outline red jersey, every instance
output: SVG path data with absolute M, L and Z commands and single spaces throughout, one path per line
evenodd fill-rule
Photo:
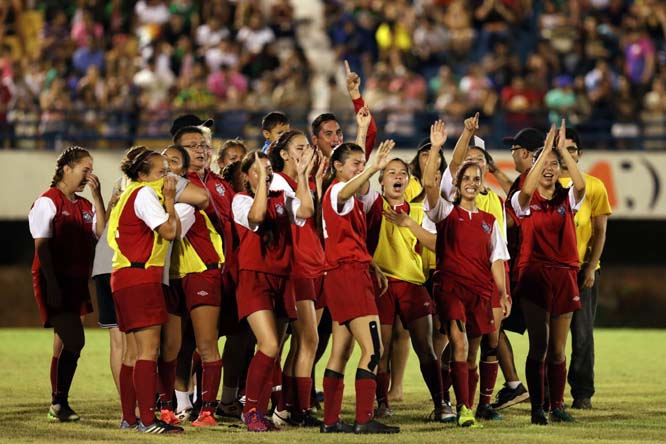
M 344 187 L 344 183 L 335 179 L 324 195 L 322 202 L 322 215 L 324 226 L 326 266 L 328 270 L 337 268 L 340 264 L 355 262 L 365 264 L 370 264 L 372 258 L 368 251 L 366 244 L 366 235 L 367 231 L 366 220 L 366 213 L 363 203 L 354 196 L 344 203 L 342 210 L 338 212 L 338 201 L 337 196 L 340 190 Z
M 267 210 L 264 221 L 258 226 L 254 226 L 247 220 L 254 198 L 248 194 L 243 192 L 235 194 L 232 205 L 233 213 L 240 240 L 238 260 L 240 270 L 249 270 L 282 276 L 289 276 L 291 269 L 291 261 L 293 250 L 292 232 L 290 227 L 292 220 L 296 223 L 302 225 L 306 220 L 294 218 L 300 202 L 294 207 L 294 199 L 286 197 L 284 191 L 269 191 Z
M 93 260 L 96 238 L 94 232 L 94 213 L 92 203 L 86 199 L 77 195 L 75 201 L 71 201 L 58 189 L 53 187 L 41 194 L 40 198 L 46 198 L 53 202 L 55 213 L 51 222 L 49 232 L 44 234 L 33 230 L 33 224 L 31 219 L 31 230 L 33 237 L 38 238 L 48 237 L 50 250 L 55 273 L 58 277 L 84 279 L 89 279 Z M 35 251 L 32 267 L 33 273 L 38 273 L 41 267 L 37 253 Z M 49 203 L 50 215 L 53 209 Z M 31 213 L 35 205 L 36 201 L 31 207 Z M 37 225 L 42 221 L 35 221 Z
M 316 220 L 315 216 L 307 219 L 304 226 L 291 225 L 291 230 L 294 248 L 293 249 L 293 262 L 291 276 L 298 278 L 311 278 L 320 277 L 324 273 L 326 262 L 324 251 L 317 228 Z M 284 179 L 292 191 L 296 191 L 298 183 L 285 174 L 278 172 L 277 175 Z M 314 183 L 310 183 L 310 189 L 313 189 Z
M 568 268 L 578 269 L 579 265 L 574 220 L 574 213 L 582 201 L 575 204 L 573 196 L 573 188 L 567 190 L 557 183 L 552 200 L 545 199 L 536 190 L 532 196 L 529 207 L 524 210 L 520 209 L 517 200 L 518 195 L 514 194 L 511 200 L 514 210 L 521 219 L 520 229 L 521 241 L 517 268 L 521 269 L 529 264 L 539 263 Z

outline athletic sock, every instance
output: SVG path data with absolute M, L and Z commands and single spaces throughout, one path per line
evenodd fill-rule
M 177 412 L 181 412 L 185 410 L 192 409 L 193 407 L 191 402 L 190 397 L 188 392 L 184 391 L 175 390 L 176 399 L 177 403 L 176 410 Z
M 517 381 L 506 381 L 506 385 L 511 389 L 514 390 L 520 386 L 521 385 L 521 381 L 519 380 Z
M 176 373 L 177 361 L 176 359 L 167 362 L 159 358 L 157 365 L 159 381 L 159 392 L 160 400 L 163 406 L 172 411 L 172 404 Z
M 481 361 L 479 366 L 480 380 L 480 404 L 490 404 L 497 377 L 499 364 L 498 361 Z
M 451 361 L 446 363 L 442 363 L 441 366 L 442 388 L 443 392 L 448 392 L 452 386 L 451 369 Z
M 312 385 L 312 379 L 309 377 L 294 377 L 293 380 L 295 384 L 296 402 L 295 401 L 296 408 L 298 412 L 304 412 L 309 410 L 311 405 L 310 400 L 310 394 Z
M 421 363 L 420 366 L 421 373 L 430 393 L 434 405 L 437 410 L 441 407 L 443 398 L 443 390 L 441 368 L 439 361 L 433 359 L 432 361 Z
M 356 422 L 359 424 L 367 424 L 373 417 L 374 397 L 376 390 L 376 375 L 368 370 L 362 369 L 357 369 L 355 381 L 356 397 Z
M 59 358 L 54 356 L 53 356 L 51 360 L 50 371 L 50 380 L 52 392 L 52 393 L 54 397 L 57 390 L 57 382 L 58 368 L 58 364 Z
M 277 408 L 278 405 L 282 396 L 282 371 L 279 359 L 275 359 L 274 366 L 272 372 L 272 383 L 270 395 L 271 400 L 273 407 Z
M 550 405 L 551 409 L 561 409 L 563 406 L 563 400 L 566 383 L 566 377 L 567 371 L 566 364 L 566 360 L 558 364 L 548 363 L 548 380 L 550 400 Z
M 223 404 L 230 404 L 235 401 L 238 397 L 238 391 L 239 393 L 238 387 L 228 387 L 223 385 L 222 389 L 221 402 Z
M 295 396 L 294 377 L 283 374 L 281 384 L 281 389 L 278 393 L 277 411 L 282 411 L 286 410 L 290 411 L 293 409 L 295 401 Z M 274 369 L 274 380 L 275 378 L 275 367 Z
M 472 369 L 468 369 L 468 407 L 471 408 L 473 407 L 476 393 L 477 386 L 479 381 L 479 374 L 476 367 Z
M 525 370 L 527 383 L 530 396 L 530 399 L 532 410 L 539 410 L 543 408 L 544 396 L 544 362 L 535 360 L 528 357 L 526 361 L 526 366 Z
M 56 389 L 53 404 L 58 404 L 63 402 L 67 402 L 70 388 L 76 370 L 79 357 L 79 353 L 75 353 L 71 351 L 64 349 L 59 357 L 58 362 L 56 384 Z
M 244 408 L 244 413 L 248 412 L 252 409 L 257 409 L 263 391 L 267 381 L 269 385 L 272 385 L 272 379 L 269 380 L 273 367 L 275 359 L 268 356 L 257 350 L 257 351 L 250 363 L 247 374 L 246 391 L 246 402 Z
M 133 382 L 139 409 L 141 422 L 145 425 L 150 425 L 155 421 L 154 408 L 155 404 L 154 399 L 156 391 L 156 382 L 157 362 L 150 360 L 137 360 L 134 368 L 133 377 Z
M 342 406 L 342 401 L 344 390 L 344 374 L 336 372 L 327 368 L 324 373 L 323 383 L 324 397 L 324 423 L 327 425 L 333 425 L 338 422 Z
M 202 411 L 208 411 L 212 413 L 215 408 L 215 403 L 220 383 L 222 366 L 222 360 L 217 360 L 215 361 L 202 363 L 202 400 L 203 402 Z
M 469 407 L 469 405 L 467 397 L 469 392 L 468 375 L 468 367 L 465 361 L 461 362 L 453 361 L 450 363 L 452 383 L 456 397 L 456 405 L 459 406 L 464 405 Z
M 134 388 L 133 377 L 134 367 L 122 364 L 119 377 L 119 383 L 120 395 L 122 414 L 122 418 L 131 425 L 136 424 L 135 408 L 136 410 L 136 393 Z
M 376 396 L 378 405 L 384 404 L 388 407 L 389 406 L 388 397 L 388 393 L 390 381 L 390 373 L 386 372 L 378 372 L 376 376 Z

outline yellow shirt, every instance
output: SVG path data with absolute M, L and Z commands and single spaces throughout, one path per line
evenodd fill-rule
M 587 262 L 591 249 L 590 241 L 593 233 L 592 217 L 604 215 L 610 215 L 612 212 L 608 197 L 608 193 L 604 184 L 601 180 L 595 177 L 584 173 L 583 175 L 586 183 L 585 190 L 585 197 L 578 212 L 575 214 L 574 218 L 577 240 L 577 246 L 579 258 L 581 265 Z M 571 178 L 560 178 L 559 180 L 562 185 L 568 188 L 573 184 Z
M 501 233 L 504 240 L 506 241 L 506 236 L 504 220 L 505 220 L 504 208 L 501 200 L 495 192 L 488 188 L 486 188 L 486 193 L 478 193 L 475 199 L 475 202 L 478 209 L 494 216 L 501 228 Z
M 405 200 L 411 204 L 418 204 L 422 210 L 423 201 L 419 202 L 414 202 L 414 199 L 421 195 L 423 188 L 418 179 L 413 176 L 411 176 L 405 191 L 404 196 Z M 436 269 L 436 257 L 434 252 L 424 247 L 421 250 L 421 255 L 424 273 L 426 277 L 429 275 L 430 271 Z
M 418 179 L 413 176 L 411 176 L 408 183 L 404 194 L 404 198 L 406 202 L 411 202 L 415 198 L 422 192 L 423 188 Z

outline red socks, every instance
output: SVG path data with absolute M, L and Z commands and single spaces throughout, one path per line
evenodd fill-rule
M 324 373 L 323 383 L 324 397 L 324 415 L 323 422 L 328 426 L 336 424 L 338 421 L 342 406 L 342 401 L 344 389 L 344 374 L 336 372 L 327 368 Z
M 245 389 L 246 401 L 244 408 L 244 414 L 255 408 L 261 412 L 261 408 L 266 409 L 270 393 L 270 389 L 272 385 L 272 373 L 275 359 L 268 356 L 258 350 L 250 362 L 248 370 Z M 270 387 L 267 392 L 266 386 Z
M 155 419 L 154 413 L 156 386 L 156 379 L 157 365 L 155 361 L 149 360 L 137 360 L 134 368 L 133 377 L 133 381 L 139 408 L 141 422 L 145 425 L 149 425 L 153 423 Z
M 159 381 L 160 382 L 159 387 L 160 390 L 159 395 L 163 407 L 173 411 L 172 403 L 173 397 L 176 373 L 177 359 L 167 362 L 159 359 L 157 364 Z
M 133 375 L 134 367 L 123 365 L 122 363 L 119 378 L 119 384 L 122 413 L 122 418 L 131 425 L 136 423 L 135 411 L 136 405 L 136 394 L 133 381 Z
M 282 397 L 282 371 L 279 359 L 275 359 L 274 366 L 272 372 L 272 382 L 270 396 L 273 406 L 277 407 Z
M 222 364 L 222 360 L 215 361 L 202 363 L 202 399 L 203 403 L 202 407 L 202 411 L 207 411 L 212 413 L 215 409 L 215 403 L 220 384 Z
M 528 357 L 526 361 L 526 370 L 525 368 L 526 377 L 532 410 L 540 410 L 543 408 L 544 398 L 544 362 L 534 360 Z
M 443 396 L 442 372 L 440 363 L 436 360 L 424 363 L 421 363 L 420 368 L 423 378 L 427 386 L 436 409 L 441 407 Z
M 377 403 L 380 404 L 384 403 L 388 407 L 388 393 L 390 381 L 390 373 L 386 372 L 378 372 L 376 378 L 376 393 Z
M 466 361 L 461 362 L 451 361 L 450 366 L 451 370 L 452 382 L 456 398 L 456 405 L 459 406 L 464 404 L 469 407 L 468 396 L 469 391 L 468 376 L 468 367 Z
M 551 409 L 561 409 L 563 406 L 563 400 L 566 383 L 566 377 L 567 371 L 566 364 L 566 360 L 558 364 L 549 363 L 548 366 L 547 376 L 549 385 L 550 405 Z
M 477 368 L 471 369 L 468 368 L 468 407 L 471 408 L 473 407 L 475 398 L 476 391 L 479 379 L 479 375 L 477 371 Z
M 311 405 L 310 402 L 310 394 L 312 387 L 312 378 L 308 377 L 291 377 L 292 383 L 293 385 L 295 382 L 295 392 L 292 388 L 292 393 L 296 392 L 297 396 L 296 402 L 298 412 L 304 412 L 309 410 Z
M 480 378 L 480 404 L 490 404 L 496 381 L 499 367 L 498 361 L 490 361 L 492 362 L 481 361 L 479 366 Z
M 373 418 L 374 402 L 374 397 L 377 387 L 376 376 L 372 372 L 362 369 L 357 369 L 355 382 L 356 396 L 356 422 L 360 424 L 366 424 Z

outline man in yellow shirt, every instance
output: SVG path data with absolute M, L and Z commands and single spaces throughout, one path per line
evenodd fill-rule
M 568 376 L 573 402 L 572 408 L 581 409 L 588 409 L 592 408 L 591 398 L 595 392 L 594 387 L 594 347 L 593 330 L 596 313 L 598 292 L 599 263 L 605 242 L 607 222 L 611 209 L 606 188 L 602 181 L 592 175 L 584 174 L 586 185 L 586 196 L 580 209 L 574 217 L 579 258 L 581 264 L 578 279 L 582 309 L 574 313 L 571 324 L 572 340 L 572 353 Z M 566 128 L 566 148 L 577 163 L 582 151 L 578 134 L 574 129 Z M 567 188 L 572 183 L 568 170 L 561 165 L 560 183 Z

